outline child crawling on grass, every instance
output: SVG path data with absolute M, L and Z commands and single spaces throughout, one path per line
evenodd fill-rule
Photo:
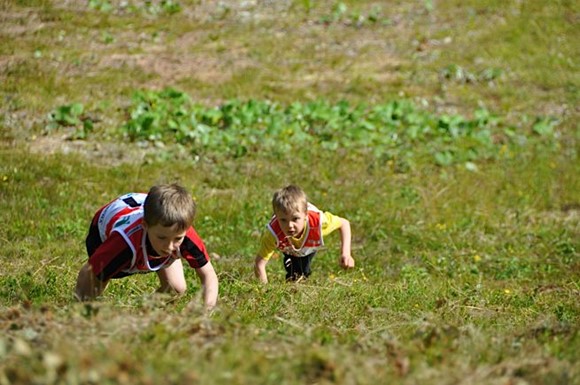
M 218 290 L 218 279 L 203 242 L 192 226 L 196 211 L 196 204 L 186 189 L 177 184 L 152 186 L 148 193 L 128 193 L 112 201 L 98 210 L 92 220 L 86 240 L 88 260 L 79 271 L 76 287 L 76 297 L 82 301 L 91 300 L 101 295 L 110 280 L 123 278 L 134 274 L 156 272 L 160 281 L 159 292 L 182 294 L 187 290 L 182 260 L 186 260 L 190 267 L 194 268 L 201 281 L 205 308 L 210 309 L 216 305 Z
M 275 192 L 272 201 L 273 210 L 274 214 L 262 234 L 254 268 L 256 277 L 263 283 L 267 283 L 266 265 L 277 250 L 284 255 L 283 261 L 287 281 L 299 281 L 311 274 L 311 262 L 317 251 L 324 246 L 324 237 L 339 228 L 341 239 L 341 255 L 339 265 L 345 269 L 354 268 L 355 262 L 351 255 L 351 230 L 349 221 L 345 219 L 327 212 L 323 212 L 307 201 L 307 196 L 302 189 L 294 185 L 289 185 Z

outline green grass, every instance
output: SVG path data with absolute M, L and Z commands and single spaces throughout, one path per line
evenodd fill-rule
M 578 130 L 577 7 L 573 2 L 446 1 L 384 2 L 363 1 L 221 2 L 180 1 L 181 11 L 173 13 L 132 0 L 127 8 L 112 0 L 108 9 L 61 1 L 0 2 L 0 306 L 0 384 L 418 384 L 579 384 L 580 258 Z M 84 237 L 93 212 L 113 197 L 129 191 L 147 191 L 151 184 L 176 181 L 185 184 L 199 204 L 196 227 L 212 254 L 220 282 L 219 306 L 210 317 L 202 312 L 198 278 L 187 269 L 188 295 L 173 302 L 151 295 L 158 285 L 154 274 L 112 281 L 100 302 L 77 304 L 72 295 L 78 269 L 85 262 Z M 338 268 L 339 235 L 332 234 L 313 263 L 313 276 L 302 284 L 285 284 L 280 258 L 267 265 L 271 284 L 259 285 L 252 274 L 259 233 L 270 216 L 271 192 L 287 183 L 301 184 L 314 204 L 351 220 L 356 268 L 346 273 Z M 137 104 L 132 98 L 136 92 L 153 97 L 169 86 L 192 98 L 183 116 L 158 99 L 150 111 L 164 122 L 147 135 L 124 139 Z M 203 146 L 174 136 L 167 122 L 195 112 L 210 122 L 213 110 L 237 105 L 225 121 L 216 120 Z M 396 129 L 353 111 L 362 105 L 385 112 L 392 103 L 412 103 L 414 109 L 393 120 Z M 288 141 L 264 121 L 297 121 L 314 104 L 322 105 Z M 77 102 L 84 106 L 69 126 L 50 119 L 49 115 Z M 373 137 L 362 122 L 372 122 L 401 139 L 395 146 L 381 135 Z M 484 109 L 490 118 L 462 136 L 468 130 L 456 121 L 475 122 Z M 355 124 L 336 112 L 343 100 L 352 107 Z M 412 138 L 415 126 L 435 128 Z M 247 146 L 245 153 L 236 152 L 233 141 Z M 257 118 L 238 125 L 223 122 Z M 195 126 L 183 123 L 183 133 Z

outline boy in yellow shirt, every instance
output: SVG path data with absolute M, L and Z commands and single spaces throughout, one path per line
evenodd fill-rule
M 339 262 L 344 269 L 354 268 L 355 262 L 351 255 L 351 230 L 349 221 L 345 219 L 327 212 L 323 212 L 307 201 L 306 195 L 302 189 L 294 185 L 289 185 L 275 192 L 272 201 L 274 214 L 262 234 L 254 268 L 256 277 L 263 283 L 267 283 L 266 265 L 274 253 L 278 251 L 284 255 L 283 262 L 286 272 L 286 281 L 298 281 L 311 275 L 311 262 L 317 251 L 325 245 L 323 237 L 338 229 L 341 237 L 341 256 Z

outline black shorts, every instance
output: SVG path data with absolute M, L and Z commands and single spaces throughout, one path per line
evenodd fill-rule
M 85 241 L 87 253 L 89 257 L 91 256 L 102 243 L 100 236 L 97 222 L 95 217 L 90 226 L 88 234 Z
M 85 241 L 86 248 L 89 259 L 102 244 L 103 242 L 101 239 L 98 227 L 98 220 L 99 212 L 93 219 L 90 226 L 88 234 Z M 132 274 L 119 271 L 112 275 L 107 278 L 101 275 L 97 275 L 97 279 L 104 281 L 108 279 L 116 279 L 126 277 Z
M 288 254 L 284 254 L 283 263 L 286 270 L 286 281 L 294 281 L 302 277 L 306 277 L 310 276 L 311 272 L 311 267 L 310 269 L 311 262 L 316 253 L 315 252 L 303 257 L 298 257 Z

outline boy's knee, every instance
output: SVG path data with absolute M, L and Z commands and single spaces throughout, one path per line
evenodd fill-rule
M 184 282 L 183 284 L 177 285 L 173 287 L 173 289 L 177 295 L 184 295 L 187 290 L 187 286 Z
M 107 283 L 101 281 L 94 275 L 92 267 L 88 262 L 80 269 L 77 279 L 77 281 L 74 293 L 75 298 L 80 301 L 84 301 L 93 300 L 101 294 Z
M 160 287 L 158 291 L 162 293 L 174 294 L 179 295 L 184 295 L 187 290 L 187 286 L 184 281 L 183 283 L 171 284 L 164 285 Z
M 83 279 L 87 277 L 89 273 L 92 274 L 92 267 L 87 261 L 81 268 L 79 272 L 79 274 Z

